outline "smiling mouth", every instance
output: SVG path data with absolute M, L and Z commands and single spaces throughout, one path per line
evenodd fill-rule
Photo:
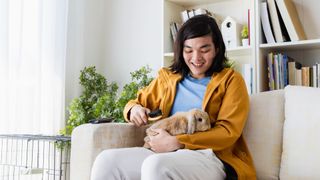
M 205 63 L 198 63 L 192 62 L 190 63 L 196 67 L 200 67 Z

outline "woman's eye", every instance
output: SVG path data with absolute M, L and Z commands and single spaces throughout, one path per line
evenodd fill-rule
M 202 50 L 201 53 L 206 53 L 210 51 L 209 49 L 205 49 L 207 50 Z

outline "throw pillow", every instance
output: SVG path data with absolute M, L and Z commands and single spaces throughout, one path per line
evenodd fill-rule
M 272 91 L 262 92 L 257 94 L 253 94 L 250 98 L 250 110 L 248 119 L 243 133 L 254 161 L 255 166 L 257 174 L 257 179 L 262 180 L 279 180 L 279 173 L 281 157 L 282 147 L 282 137 L 284 117 L 284 90 L 276 90 Z
M 288 179 L 292 180 L 299 179 L 306 179 L 310 180 L 315 179 L 319 179 L 320 175 L 319 167 L 320 161 L 320 92 L 319 88 L 288 86 L 285 89 L 285 117 L 283 137 L 283 150 L 281 160 L 280 179 Z

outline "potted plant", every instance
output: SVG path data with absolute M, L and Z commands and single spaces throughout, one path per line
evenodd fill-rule
M 138 70 L 130 73 L 131 77 L 131 82 L 130 82 L 124 86 L 122 91 L 118 94 L 118 85 L 114 82 L 109 83 L 103 75 L 96 72 L 96 68 L 93 66 L 83 68 L 80 74 L 80 84 L 83 90 L 81 95 L 78 97 L 73 99 L 68 108 L 69 114 L 65 128 L 59 132 L 63 135 L 71 135 L 73 129 L 78 126 L 82 124 L 87 123 L 91 120 L 102 119 L 102 118 L 109 119 L 114 119 L 113 123 L 114 122 L 124 122 L 123 114 L 122 114 L 124 107 L 129 100 L 136 98 L 137 91 L 142 88 L 146 86 L 151 82 L 153 78 L 148 75 L 152 71 L 148 66 L 144 66 Z
M 249 40 L 248 39 L 249 35 L 248 26 L 246 25 L 244 25 L 241 31 L 242 45 L 243 46 L 249 46 Z

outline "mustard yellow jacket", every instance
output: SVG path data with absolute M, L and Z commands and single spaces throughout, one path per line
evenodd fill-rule
M 233 167 L 237 173 L 239 180 L 257 179 L 252 159 L 242 134 L 243 129 L 247 119 L 249 108 L 249 99 L 244 81 L 240 74 L 231 69 L 225 68 L 221 72 L 213 74 L 213 75 L 207 87 L 202 104 L 202 108 L 208 113 L 211 119 L 215 119 L 217 120 L 215 124 L 209 131 L 196 133 L 191 135 L 178 135 L 177 138 L 179 142 L 185 145 L 185 148 L 194 150 L 211 148 L 219 158 Z M 172 107 L 175 97 L 177 84 L 183 77 L 179 74 L 175 74 L 167 69 L 163 68 L 159 72 L 158 77 L 151 82 L 149 86 L 139 91 L 136 99 L 128 102 L 124 110 L 124 117 L 128 122 L 129 111 L 134 105 L 139 104 L 152 110 L 159 108 L 162 110 L 164 118 L 168 116 Z

